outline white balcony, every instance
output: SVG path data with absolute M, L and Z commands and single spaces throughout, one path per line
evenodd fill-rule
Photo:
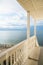
M 2 52 L 0 52 L 0 65 L 29 65 L 27 64 L 32 65 L 37 65 L 40 60 L 39 56 L 40 58 L 40 48 L 43 49 L 40 47 L 39 46 L 37 40 L 35 36 L 32 37 L 28 38 L 30 39 L 25 40 L 22 42 L 10 48 L 9 48 L 6 50 Z M 42 54 L 41 55 L 42 57 Z

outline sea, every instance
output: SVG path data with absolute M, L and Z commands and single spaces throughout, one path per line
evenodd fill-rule
M 7 44 L 14 45 L 18 44 L 22 41 L 27 39 L 27 28 L 25 29 L 19 29 L 7 30 L 0 30 L 0 44 Z M 38 42 L 40 46 L 43 46 L 43 26 L 36 26 L 36 34 Z M 30 37 L 34 35 L 34 26 L 30 26 Z
M 40 46 L 43 46 L 43 26 L 36 26 L 36 34 L 38 42 Z M 34 26 L 31 26 L 30 29 L 30 36 L 33 36 L 34 34 Z

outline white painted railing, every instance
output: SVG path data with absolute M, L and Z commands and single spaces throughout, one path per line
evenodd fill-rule
M 30 53 L 33 47 L 34 49 L 34 47 L 39 45 L 38 44 L 36 41 L 37 41 L 35 36 L 31 37 L 28 39 L 22 42 L 21 42 L 18 44 L 12 47 L 1 53 L 0 54 L 0 65 L 23 65 L 26 60 L 30 54 Z

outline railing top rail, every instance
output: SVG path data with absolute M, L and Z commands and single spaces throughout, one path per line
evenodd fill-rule
M 0 57 L 4 56 L 5 55 L 10 51 L 14 49 L 16 49 L 26 41 L 26 40 L 23 41 L 19 43 L 20 44 L 15 45 L 10 48 L 9 48 L 4 51 L 0 52 Z
M 35 38 L 35 36 L 34 36 L 30 37 L 30 38 L 23 41 L 18 44 L 13 46 L 13 47 L 6 49 L 5 51 L 0 53 L 0 58 L 5 55 L 9 52 L 14 49 L 16 50 L 19 46 L 24 44 L 26 41 L 30 39 L 31 40 L 33 38 Z

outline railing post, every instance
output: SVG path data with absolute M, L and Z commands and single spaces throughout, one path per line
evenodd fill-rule
M 6 61 L 6 65 L 8 65 L 8 58 Z
M 12 54 L 10 57 L 10 65 L 12 65 Z
M 27 11 L 27 40 L 30 36 L 30 13 L 31 12 Z
M 6 65 L 8 65 L 8 52 L 6 55 Z
M 14 54 L 14 65 L 15 63 L 15 52 Z
M 3 62 L 1 62 L 1 65 L 3 65 Z

